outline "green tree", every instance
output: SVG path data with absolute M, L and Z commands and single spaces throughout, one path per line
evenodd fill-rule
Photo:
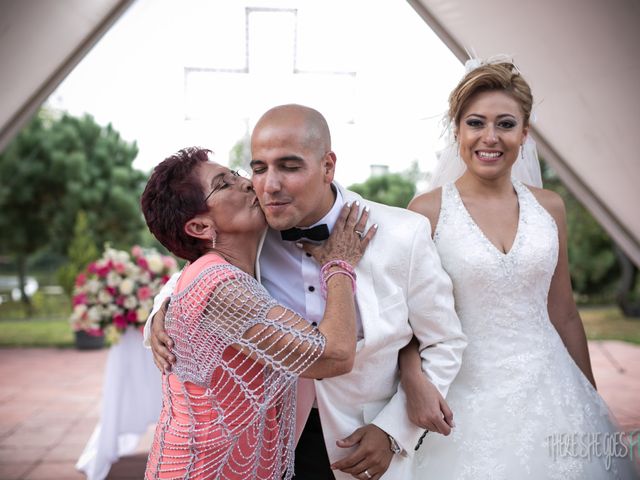
M 243 169 L 248 172 L 250 171 L 251 152 L 250 135 L 248 131 L 247 131 L 244 136 L 235 143 L 229 154 L 229 169 Z
M 132 167 L 132 163 L 137 154 L 137 145 L 125 142 L 111 126 L 101 127 L 88 114 L 80 118 L 65 114 L 57 115 L 42 109 L 0 155 L 0 252 L 12 255 L 15 260 L 21 287 L 23 302 L 29 305 L 28 297 L 24 293 L 27 259 L 40 249 L 48 248 L 53 252 L 66 253 L 73 237 L 76 219 L 80 209 L 86 212 L 94 243 L 101 247 L 107 240 L 117 247 L 128 247 L 139 238 L 143 225 L 138 203 L 146 176 Z
M 91 262 L 98 258 L 100 254 L 93 240 L 88 222 L 86 213 L 80 209 L 77 215 L 74 231 L 74 235 L 69 246 L 67 254 L 68 262 L 61 267 L 57 273 L 58 281 L 68 295 L 71 296 L 77 275 Z
M 28 257 L 48 242 L 49 238 L 50 219 L 56 215 L 56 202 L 66 193 L 66 183 L 71 179 L 78 178 L 78 168 L 74 157 L 65 162 L 60 162 L 58 157 L 51 155 L 51 139 L 47 134 L 47 124 L 50 120 L 44 113 L 35 117 L 19 134 L 0 156 L 0 232 L 0 251 L 11 254 L 15 260 L 19 281 L 22 301 L 31 309 L 31 304 L 24 290 Z
M 556 174 L 546 163 L 541 163 L 544 187 L 552 190 L 561 195 L 565 203 L 568 235 L 568 246 L 570 270 L 573 290 L 582 297 L 582 300 L 602 302 L 613 301 L 620 276 L 620 265 L 617 260 L 614 242 L 593 217 L 560 181 Z
M 351 185 L 349 189 L 359 194 L 363 197 L 369 200 L 388 205 L 405 208 L 414 196 L 416 191 L 415 182 L 408 173 L 388 173 L 384 174 L 371 176 L 363 183 Z
M 115 248 L 126 249 L 139 241 L 144 224 L 139 205 L 139 199 L 146 181 L 146 174 L 133 168 L 133 162 L 138 152 L 137 146 L 122 139 L 119 134 L 110 124 L 105 127 L 98 125 L 91 116 L 76 117 L 64 114 L 61 119 L 52 126 L 51 132 L 55 139 L 54 154 L 63 157 L 77 156 L 80 167 L 79 178 L 69 179 L 67 194 L 60 201 L 60 214 L 54 217 L 51 224 L 52 248 L 60 252 L 66 252 L 72 239 L 77 214 L 81 210 L 86 212 L 93 239 L 99 250 L 108 242 Z

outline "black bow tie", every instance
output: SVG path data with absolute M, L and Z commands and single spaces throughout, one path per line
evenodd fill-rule
M 280 232 L 281 234 L 282 240 L 289 241 L 296 241 L 305 238 L 310 240 L 319 241 L 326 240 L 329 236 L 329 230 L 327 224 L 321 224 L 307 229 L 294 227 Z

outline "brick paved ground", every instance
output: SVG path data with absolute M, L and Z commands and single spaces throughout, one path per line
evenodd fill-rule
M 73 468 L 98 419 L 102 374 L 106 360 L 107 350 L 87 351 L 44 349 L 0 349 L 0 480 L 81 479 L 85 477 Z M 640 429 L 640 347 L 616 341 L 590 342 L 593 367 L 599 391 L 611 408 L 625 431 Z M 108 478 L 116 480 L 142 478 L 148 447 L 152 432 L 148 433 L 134 455 L 123 458 L 113 466 Z

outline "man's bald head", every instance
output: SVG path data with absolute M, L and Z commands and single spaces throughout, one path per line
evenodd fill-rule
M 301 227 L 312 225 L 326 215 L 334 203 L 335 195 L 332 185 L 334 175 L 336 159 L 335 153 L 331 150 L 331 138 L 326 120 L 317 110 L 301 105 L 290 104 L 275 107 L 266 112 L 257 122 L 251 138 L 253 185 L 268 222 L 273 229 L 282 230 L 296 226 Z
M 264 128 L 293 124 L 301 127 L 304 134 L 299 140 L 303 142 L 305 147 L 313 150 L 320 149 L 323 153 L 331 150 L 331 137 L 328 125 L 325 118 L 321 113 L 314 109 L 306 106 L 295 104 L 287 104 L 274 107 L 267 111 L 258 121 L 254 129 L 254 134 Z

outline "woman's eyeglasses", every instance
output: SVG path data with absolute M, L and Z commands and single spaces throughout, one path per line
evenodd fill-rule
M 241 169 L 231 170 L 223 175 L 218 182 L 213 188 L 209 194 L 205 198 L 205 202 L 215 193 L 229 186 L 236 184 L 239 178 L 250 180 L 251 178 L 249 174 L 245 170 Z

